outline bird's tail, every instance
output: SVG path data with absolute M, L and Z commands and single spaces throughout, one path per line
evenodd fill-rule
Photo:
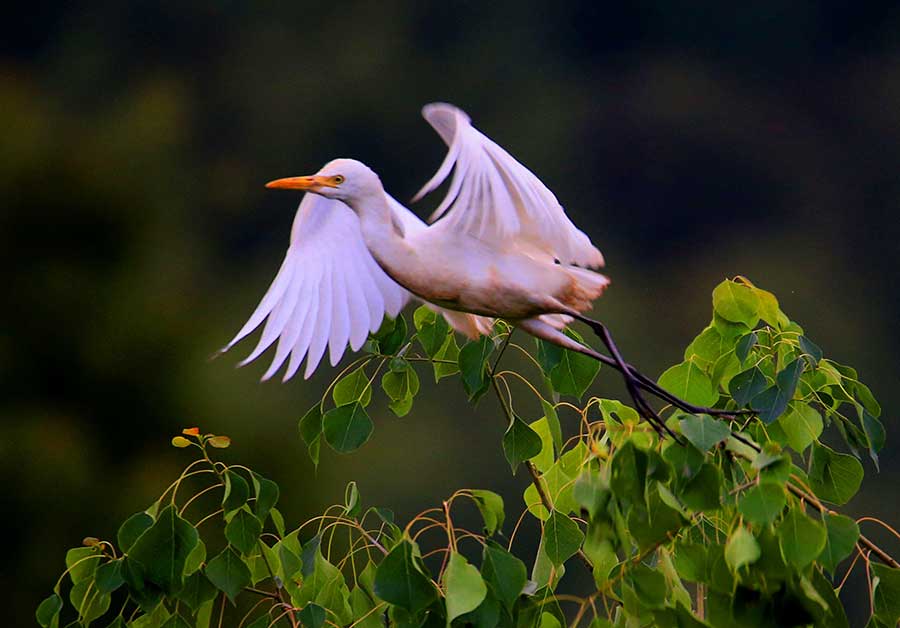
M 568 266 L 565 271 L 572 279 L 571 290 L 560 300 L 567 306 L 579 312 L 583 312 L 590 309 L 593 301 L 601 296 L 605 290 L 611 283 L 608 277 L 600 273 L 573 266 Z

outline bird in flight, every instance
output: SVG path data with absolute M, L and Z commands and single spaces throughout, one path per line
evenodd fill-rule
M 333 159 L 315 175 L 277 179 L 265 187 L 306 191 L 294 219 L 288 251 L 276 277 L 248 321 L 223 351 L 227 351 L 266 321 L 259 343 L 241 365 L 252 362 L 278 340 L 272 363 L 262 378 L 269 379 L 287 362 L 283 380 L 293 378 L 306 358 L 304 377 L 311 376 L 328 348 L 330 363 L 336 365 L 348 346 L 356 352 L 387 315 L 394 318 L 412 297 L 422 301 L 444 317 L 452 328 L 472 339 L 491 332 L 494 319 L 502 319 L 537 338 L 589 356 L 619 370 L 638 409 L 660 435 L 671 432 L 643 395 L 644 390 L 686 411 L 721 414 L 725 411 L 694 406 L 672 395 L 624 361 L 605 325 L 584 315 L 609 284 L 609 279 L 596 270 L 604 265 L 603 255 L 567 216 L 554 194 L 529 170 L 472 125 L 469 116 L 452 105 L 437 103 L 424 106 L 423 115 L 448 146 L 448 154 L 434 176 L 424 185 L 413 201 L 436 189 L 453 173 L 445 197 L 426 224 L 386 192 L 376 172 L 354 159 Z M 562 333 L 575 319 L 590 325 L 610 352 L 610 358 Z

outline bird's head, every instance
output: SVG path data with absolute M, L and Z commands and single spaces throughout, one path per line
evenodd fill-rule
M 267 188 L 302 190 L 345 202 L 352 207 L 372 195 L 383 194 L 383 187 L 377 174 L 364 164 L 356 160 L 341 158 L 329 162 L 314 175 L 277 179 L 266 184 Z

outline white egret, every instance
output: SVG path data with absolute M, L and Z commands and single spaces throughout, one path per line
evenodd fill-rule
M 594 270 L 604 265 L 603 255 L 569 219 L 554 195 L 535 175 L 477 129 L 464 112 L 448 104 L 430 104 L 423 108 L 423 115 L 449 147 L 446 159 L 414 200 L 436 188 L 454 171 L 447 194 L 427 225 L 385 192 L 379 177 L 367 166 L 353 159 L 332 160 L 315 175 L 277 179 L 266 187 L 305 191 L 293 224 L 289 249 L 280 270 L 255 312 L 223 352 L 267 321 L 257 346 L 241 365 L 256 359 L 278 339 L 274 359 L 262 379 L 269 379 L 288 361 L 283 380 L 293 377 L 306 357 L 305 378 L 314 372 L 328 346 L 331 365 L 338 363 L 348 345 L 355 352 L 380 325 L 385 314 L 394 318 L 413 295 L 443 315 L 454 329 L 471 338 L 490 332 L 493 318 L 500 318 L 538 338 L 595 358 L 620 370 L 639 410 L 658 432 L 668 429 L 639 391 L 646 390 L 688 411 L 719 411 L 698 408 L 674 397 L 624 362 L 604 325 L 583 315 L 609 284 L 607 277 Z M 562 330 L 575 318 L 590 324 L 613 355 L 606 357 L 566 336 Z

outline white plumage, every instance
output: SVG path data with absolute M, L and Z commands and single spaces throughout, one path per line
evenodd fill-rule
M 288 251 L 276 277 L 253 314 L 223 352 L 265 323 L 258 345 L 241 364 L 252 362 L 277 341 L 274 359 L 262 379 L 269 379 L 288 361 L 283 380 L 293 377 L 306 357 L 305 377 L 312 375 L 328 348 L 330 363 L 335 366 L 348 346 L 355 352 L 380 325 L 385 314 L 394 318 L 414 295 L 445 316 L 453 328 L 471 337 L 490 332 L 493 317 L 502 317 L 538 336 L 570 348 L 573 342 L 559 331 L 573 314 L 584 311 L 609 283 L 603 275 L 576 266 L 594 268 L 603 265 L 603 256 L 565 214 L 555 196 L 536 176 L 473 126 L 465 113 L 449 104 L 431 104 L 422 109 L 425 118 L 448 145 L 448 154 L 435 175 L 424 185 L 417 198 L 437 188 L 454 171 L 447 194 L 432 216 L 430 227 L 385 192 L 376 174 L 354 160 L 335 160 L 324 167 L 317 176 L 282 179 L 268 186 L 307 190 L 295 217 Z

